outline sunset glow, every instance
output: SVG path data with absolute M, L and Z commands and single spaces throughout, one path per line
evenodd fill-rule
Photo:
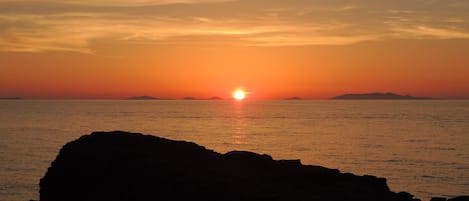
M 52 0 L 16 1 L 0 0 L 0 97 L 47 98 L 103 98 L 120 99 L 132 96 L 149 95 L 160 98 L 179 99 L 189 96 L 202 99 L 217 96 L 228 100 L 232 95 L 226 92 L 236 85 L 248 85 L 257 92 L 253 99 L 282 99 L 290 97 L 299 97 L 309 99 L 326 99 L 345 93 L 385 92 L 445 98 L 469 98 L 469 58 L 467 54 L 469 50 L 469 2 L 462 0 L 411 1 L 407 0 L 383 1 L 330 1 L 204 0 L 102 0 L 90 1 L 68 0 L 64 1 Z
M 246 97 L 246 93 L 245 91 L 241 89 L 237 89 L 237 90 L 233 92 L 233 98 L 238 101 L 241 101 L 245 99 Z

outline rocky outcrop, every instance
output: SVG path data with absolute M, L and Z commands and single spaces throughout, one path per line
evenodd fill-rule
M 431 201 L 469 201 L 469 196 L 460 196 L 458 197 L 457 197 L 449 199 L 441 197 L 435 197 L 430 200 Z
M 390 191 L 384 178 L 378 178 L 374 176 L 358 176 L 318 166 L 304 165 L 298 160 L 274 160 L 268 155 L 260 155 L 252 152 L 236 151 L 220 154 L 193 143 L 181 141 L 175 141 L 138 133 L 116 132 L 98 132 L 83 136 L 76 140 L 68 143 L 62 148 L 56 159 L 40 182 L 40 201 L 134 201 L 157 200 L 254 201 L 301 201 L 305 200 L 338 201 L 356 200 L 363 201 L 408 201 L 413 200 L 413 196 L 406 192 L 396 193 Z

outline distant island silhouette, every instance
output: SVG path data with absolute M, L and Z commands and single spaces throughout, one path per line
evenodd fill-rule
M 293 97 L 283 99 L 286 100 L 302 100 L 304 99 L 296 96 Z
M 420 201 L 407 192 L 393 193 L 387 185 L 386 179 L 368 175 L 360 176 L 349 173 L 342 173 L 338 170 L 312 165 L 304 165 L 298 160 L 274 160 L 269 155 L 243 151 L 233 151 L 221 154 L 190 142 L 170 140 L 154 136 L 118 131 L 112 132 L 94 132 L 64 145 L 40 182 L 40 201 L 124 201 L 147 200 L 178 201 L 194 200 L 215 201 L 295 201 L 306 200 L 341 201 Z M 458 197 L 450 201 L 467 201 L 469 197 Z M 436 198 L 431 201 L 440 200 L 446 201 L 446 198 Z
M 427 100 L 432 99 L 434 98 L 426 97 L 416 97 L 408 95 L 401 95 L 393 93 L 381 93 L 377 92 L 375 93 L 355 94 L 346 94 L 338 96 L 331 98 L 333 100 Z
M 160 100 L 160 98 L 153 97 L 151 96 L 138 96 L 134 97 L 130 97 L 126 99 L 128 100 Z
M 183 100 L 201 100 L 193 97 L 184 97 Z
M 214 96 L 207 99 L 208 100 L 225 100 L 223 98 L 216 96 Z

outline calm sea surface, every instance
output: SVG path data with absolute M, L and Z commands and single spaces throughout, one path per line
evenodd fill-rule
M 62 146 L 67 142 L 94 131 L 122 130 L 152 134 L 167 138 L 191 141 L 222 153 L 232 150 L 247 150 L 272 155 L 274 159 L 301 159 L 303 164 L 315 164 L 361 175 L 369 174 L 387 178 L 390 188 L 394 191 L 407 191 L 425 200 L 432 196 L 449 196 L 469 194 L 469 101 L 448 101 L 444 100 L 420 101 L 254 101 L 248 102 L 212 101 L 93 101 L 1 100 L 0 105 L 0 201 L 25 201 L 31 199 L 38 199 L 39 181 Z

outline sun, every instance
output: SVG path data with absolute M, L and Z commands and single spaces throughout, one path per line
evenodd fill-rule
M 242 89 L 238 89 L 234 91 L 232 96 L 235 100 L 240 101 L 246 98 L 246 92 Z

